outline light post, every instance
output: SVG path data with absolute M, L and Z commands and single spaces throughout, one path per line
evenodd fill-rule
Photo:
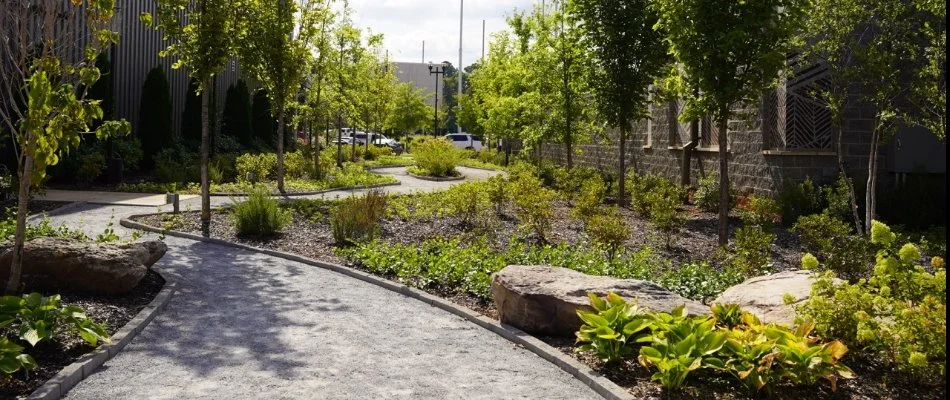
M 428 67 L 430 74 L 436 76 L 435 102 L 434 123 L 434 128 L 433 135 L 438 137 L 438 118 L 439 82 L 439 75 L 444 75 L 444 71 L 445 67 L 444 63 L 437 66 L 431 65 L 431 63 Z

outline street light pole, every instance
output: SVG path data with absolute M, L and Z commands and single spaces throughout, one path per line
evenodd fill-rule
M 460 0 L 460 24 L 459 47 L 459 62 L 457 71 L 457 97 L 456 102 L 458 107 L 458 111 L 455 120 L 457 128 L 457 133 L 462 134 L 462 129 L 460 121 L 462 108 L 462 90 L 463 84 L 462 84 L 464 73 L 464 69 L 462 61 L 462 54 L 463 22 L 464 0 Z
M 439 76 L 444 74 L 444 65 L 440 66 L 434 66 L 430 64 L 428 67 L 430 75 L 436 75 L 435 101 L 434 124 L 433 136 L 438 136 L 438 118 L 439 82 Z

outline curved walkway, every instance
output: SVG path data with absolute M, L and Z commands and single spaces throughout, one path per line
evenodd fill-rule
M 599 398 L 593 391 L 554 365 L 488 331 L 447 312 L 368 283 L 321 269 L 252 252 L 177 238 L 168 238 L 169 253 L 158 263 L 170 278 L 179 282 L 179 290 L 163 312 L 120 354 L 66 395 L 74 399 L 283 398 L 349 399 L 354 398 L 511 398 L 574 399 Z M 114 216 L 118 234 L 130 234 L 118 225 L 118 219 L 134 214 L 155 211 L 152 207 L 82 205 L 53 218 L 54 222 L 83 227 L 90 235 L 100 233 Z M 405 185 L 383 188 L 391 192 L 434 190 L 447 187 L 448 183 L 412 182 L 412 178 L 397 176 Z M 351 191 L 324 194 L 329 197 L 349 195 Z M 381 173 L 400 173 L 397 169 Z

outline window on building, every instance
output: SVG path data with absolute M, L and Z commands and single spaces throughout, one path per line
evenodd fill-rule
M 818 63 L 802 68 L 797 68 L 792 76 L 784 80 L 774 92 L 767 95 L 763 100 L 762 113 L 764 145 L 767 149 L 787 151 L 809 151 L 830 150 L 832 146 L 832 138 L 831 115 L 826 104 L 817 93 L 830 86 L 829 72 L 826 66 Z
M 679 117 L 683 112 L 685 105 L 685 100 L 678 100 L 669 104 L 667 116 L 670 122 L 669 126 L 670 134 L 670 145 L 676 147 L 680 147 L 689 142 L 690 136 L 690 121 L 681 121 Z M 712 120 L 711 116 L 707 116 L 699 121 L 699 136 L 700 142 L 697 147 L 707 149 L 718 149 L 718 129 Z

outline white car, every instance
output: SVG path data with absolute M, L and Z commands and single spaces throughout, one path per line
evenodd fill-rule
M 481 138 L 467 133 L 462 133 L 460 134 L 453 134 L 445 135 L 445 139 L 449 140 L 456 148 L 463 149 L 468 149 L 478 151 L 482 151 L 483 145 Z

